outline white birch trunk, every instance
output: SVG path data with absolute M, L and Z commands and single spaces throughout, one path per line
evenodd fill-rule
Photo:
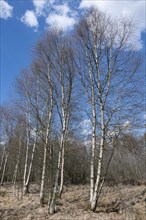
M 13 179 L 13 195 L 15 195 L 16 183 L 18 170 L 20 159 L 21 148 L 22 140 L 22 135 L 20 135 L 19 142 L 19 149 L 17 158 L 14 172 Z
M 64 177 L 64 159 L 65 151 L 65 147 L 63 144 L 62 150 L 61 163 L 61 168 L 60 181 L 59 195 L 60 199 L 61 197 L 62 191 L 63 191 Z
M 53 175 L 52 177 L 53 172 L 52 168 L 53 170 L 53 149 L 51 144 L 50 143 L 49 152 L 49 166 L 50 164 L 49 169 L 49 195 L 48 202 L 48 206 L 50 206 L 52 195 L 52 181 Z
M 65 113 L 65 97 L 64 78 L 64 74 L 62 71 L 60 76 L 61 78 L 61 84 L 62 100 L 62 117 L 63 121 L 62 134 L 61 139 L 60 150 L 59 154 L 60 152 L 59 158 L 60 156 L 58 167 L 58 174 L 56 180 L 56 187 L 55 192 L 56 190 L 55 194 L 56 194 L 58 185 L 59 183 L 59 171 L 60 173 L 61 182 L 60 184 L 59 195 L 61 198 L 61 194 L 63 189 L 64 173 L 64 161 L 65 141 L 67 120 L 67 108 Z M 55 201 L 55 196 L 54 199 Z
M 0 172 L 1 172 L 3 164 L 3 162 L 5 154 L 5 150 L 6 146 L 4 145 L 3 155 L 2 156 L 0 168 Z
M 40 205 L 42 206 L 44 202 L 44 186 L 45 180 L 46 166 L 47 152 L 48 139 L 49 129 L 49 125 L 47 128 L 45 142 L 44 146 L 44 150 L 43 165 L 42 174 L 41 181 L 40 196 Z
M 66 104 L 65 101 L 65 90 L 64 85 L 65 87 L 63 80 L 62 81 L 62 112 L 64 127 L 63 126 L 64 135 L 64 139 L 62 148 L 61 163 L 61 174 L 60 179 L 61 177 L 60 182 L 59 195 L 60 199 L 63 191 L 64 179 L 64 164 L 65 160 L 64 162 L 65 152 L 65 145 L 66 137 L 68 129 L 69 120 L 70 114 L 70 107 L 72 88 L 72 80 L 70 77 L 69 82 L 68 93 L 66 94 L 67 98 Z
M 68 125 L 69 119 L 69 112 L 66 112 L 66 114 L 66 117 L 64 117 L 64 125 L 63 129 L 64 133 L 64 137 L 62 138 L 64 138 L 62 146 L 62 150 L 61 161 L 61 165 L 60 180 L 60 185 L 59 192 L 59 196 L 61 199 L 61 195 L 63 191 L 64 179 L 64 165 L 65 149 L 65 144 L 67 132 Z M 63 111 L 64 113 L 65 112 L 64 109 Z M 65 114 L 65 113 L 63 115 L 64 116 Z
M 54 186 L 52 198 L 49 206 L 48 209 L 49 214 L 54 214 L 56 210 L 55 199 L 56 199 L 56 195 L 58 191 L 59 177 L 61 166 L 61 159 L 63 146 L 65 142 L 65 137 L 64 139 L 65 135 L 65 131 L 64 128 L 61 136 L 61 141 L 59 153 L 58 158 L 57 170 L 55 180 L 55 184 Z M 66 123 L 63 123 L 63 127 L 65 124 Z
M 94 40 L 94 51 L 96 63 L 97 74 L 98 86 L 98 90 L 100 105 L 101 123 L 101 140 L 99 152 L 98 164 L 97 171 L 96 181 L 94 187 L 93 195 L 92 196 L 92 200 L 90 196 L 91 210 L 94 211 L 95 211 L 97 206 L 98 198 L 100 190 L 101 175 L 102 167 L 103 153 L 105 137 L 105 132 L 104 115 L 104 104 L 102 100 L 102 93 L 100 77 L 100 72 L 98 66 L 97 49 L 96 40 Z M 94 109 L 92 105 L 92 110 Z M 94 106 L 95 108 L 95 105 Z
M 98 200 L 98 195 L 100 191 L 100 189 L 101 175 L 102 167 L 103 153 L 105 138 L 105 132 L 104 117 L 104 111 L 102 105 L 101 108 L 101 122 L 102 134 L 101 132 L 102 137 L 101 138 L 100 149 L 98 161 L 97 175 L 95 185 L 93 197 L 91 203 L 91 210 L 94 211 L 96 210 L 96 208 Z
M 64 59 L 63 61 L 61 56 L 60 71 L 59 82 L 61 86 L 61 99 L 62 123 L 62 130 L 60 142 L 60 147 L 59 151 L 57 169 L 55 178 L 55 182 L 52 197 L 50 204 L 48 207 L 48 212 L 51 214 L 55 213 L 56 206 L 55 201 L 57 193 L 58 191 L 60 198 L 63 190 L 64 178 L 64 167 L 65 145 L 68 128 L 69 119 L 70 113 L 70 105 L 71 101 L 72 85 L 73 79 L 69 69 L 68 73 L 64 73 Z M 59 184 L 59 176 L 60 178 L 60 187 Z M 69 74 L 66 78 L 66 75 L 65 74 Z
M 33 146 L 31 157 L 30 163 L 27 176 L 26 179 L 25 186 L 27 190 L 29 187 L 30 176 L 31 174 L 33 162 L 35 151 L 37 143 L 38 128 L 38 123 L 37 114 L 36 116 L 36 128 L 34 141 Z M 39 87 L 40 81 L 38 76 L 37 83 L 37 88 L 38 92 L 36 98 L 36 108 L 38 111 L 39 97 Z M 30 120 L 29 123 L 30 125 Z
M 60 77 L 61 83 L 62 101 L 62 120 L 63 124 L 62 127 L 62 131 L 60 145 L 59 153 L 58 158 L 57 168 L 55 180 L 55 184 L 54 186 L 52 198 L 50 203 L 48 207 L 48 213 L 50 214 L 54 214 L 56 210 L 55 203 L 56 195 L 58 191 L 59 180 L 60 170 L 61 172 L 61 185 L 60 189 L 61 193 L 63 189 L 64 168 L 64 154 L 65 140 L 66 132 L 67 126 L 66 128 L 67 119 L 67 115 L 65 111 L 65 98 L 64 83 L 63 78 L 64 76 L 62 72 L 61 71 Z
M 5 174 L 6 168 L 8 157 L 8 152 L 5 156 L 5 159 L 3 169 L 1 181 L 1 187 L 3 184 Z
M 30 104 L 28 99 L 28 95 L 26 95 L 26 100 L 27 98 L 26 103 L 26 111 L 27 127 L 27 139 L 26 148 L 25 163 L 24 169 L 23 182 L 23 195 L 27 194 L 28 192 L 28 185 L 26 185 L 26 176 L 27 172 L 28 160 L 29 144 L 30 144 Z
M 37 130 L 36 132 L 35 136 L 36 134 L 35 139 L 33 145 L 32 154 L 31 155 L 31 159 L 28 172 L 27 179 L 25 184 L 28 189 L 29 182 L 30 180 L 31 170 L 32 172 L 32 167 L 34 156 L 36 146 L 37 142 Z
M 95 156 L 96 140 L 96 114 L 95 93 L 95 89 L 93 76 L 92 65 L 88 55 L 88 53 L 86 50 L 86 57 L 88 61 L 89 80 L 91 89 L 91 99 L 88 95 L 89 101 L 91 103 L 92 111 L 92 141 L 91 152 L 90 169 L 90 202 L 92 201 L 94 192 L 95 176 L 94 178 L 95 161 Z M 96 54 L 96 48 L 94 48 L 95 52 Z M 88 90 L 85 87 L 86 91 Z
M 47 148 L 49 141 L 49 135 L 50 131 L 51 119 L 53 108 L 53 95 L 50 76 L 50 72 L 48 69 L 48 79 L 50 90 L 50 107 L 47 120 L 47 127 L 45 140 L 44 149 L 43 165 L 42 175 L 41 182 L 40 197 L 40 205 L 43 205 L 44 201 L 44 188 L 45 178 L 46 168 L 47 152 Z
M 98 199 L 98 195 L 100 187 L 101 175 L 102 162 L 103 154 L 103 146 L 104 148 L 103 142 L 103 138 L 101 141 L 100 152 L 98 162 L 97 176 L 96 179 L 95 188 L 93 196 L 91 203 L 91 210 L 94 211 L 95 211 Z
M 95 156 L 96 140 L 96 114 L 95 105 L 95 101 L 94 86 L 92 76 L 92 71 L 90 70 L 89 69 L 90 73 L 90 80 L 91 86 L 92 102 L 92 142 L 91 155 L 91 159 L 90 174 L 90 202 L 92 201 L 94 192 L 94 164 Z

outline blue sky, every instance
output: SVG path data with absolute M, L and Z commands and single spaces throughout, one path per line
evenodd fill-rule
M 54 0 L 6 0 L 0 0 L 0 26 L 1 24 L 0 44 L 1 55 L 0 62 L 0 77 L 1 75 L 0 88 L 1 86 L 0 93 L 1 103 L 8 101 L 8 100 L 11 95 L 14 80 L 16 76 L 20 73 L 22 69 L 26 67 L 31 63 L 32 55 L 32 51 L 35 44 L 42 34 L 48 29 L 54 26 L 68 31 L 72 28 L 79 18 L 83 10 L 92 6 L 98 7 L 100 10 L 105 11 L 111 15 L 115 17 L 119 17 L 119 15 L 127 15 L 132 17 L 137 28 L 135 37 L 134 41 L 136 46 L 138 50 L 143 50 L 146 46 L 145 39 L 146 35 L 145 30 L 146 25 L 145 18 L 146 13 L 145 12 L 146 4 L 145 0 L 131 0 L 127 1 L 121 0 L 117 0 L 112 1 L 108 0 L 72 0 L 68 1 Z

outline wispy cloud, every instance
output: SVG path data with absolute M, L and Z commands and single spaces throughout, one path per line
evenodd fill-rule
M 48 5 L 49 3 L 50 5 L 50 1 L 48 0 L 32 0 L 34 6 L 34 10 L 27 10 L 23 16 L 22 15 L 21 21 L 28 26 L 28 27 L 33 28 L 34 31 L 38 31 L 37 30 L 39 26 L 38 19 L 38 17 L 43 16 L 44 16 L 44 13 Z
M 38 16 L 41 16 L 43 13 L 46 6 L 48 2 L 48 0 L 33 0 L 33 4 L 35 8 L 35 11 Z
M 98 10 L 104 11 L 113 16 L 117 18 L 120 16 L 128 16 L 132 17 L 135 25 L 136 27 L 135 40 L 134 44 L 135 42 L 137 49 L 141 49 L 142 48 L 141 39 L 141 32 L 146 30 L 145 19 L 145 12 L 146 14 L 145 5 L 145 1 L 143 0 L 125 0 L 113 1 L 107 0 L 109 1 L 101 0 L 82 0 L 79 7 L 80 9 L 93 7 L 97 7 L 100 9 Z
M 29 27 L 34 29 L 34 31 L 37 31 L 38 26 L 39 26 L 38 22 L 37 17 L 34 11 L 30 10 L 27 10 L 23 16 L 21 17 L 21 21 Z
M 87 135 L 91 134 L 91 121 L 88 119 L 83 120 L 80 124 L 81 128 L 82 132 L 81 130 L 82 135 Z
M 98 7 L 101 11 L 105 11 L 109 14 L 117 18 L 121 15 L 127 16 L 127 15 L 132 17 L 136 26 L 136 31 L 134 40 L 135 48 L 136 46 L 138 50 L 142 48 L 141 37 L 141 32 L 145 30 L 146 29 L 145 24 L 145 1 L 143 0 L 121 0 L 117 1 L 107 0 L 109 1 L 103 0 L 81 0 L 79 7 L 80 8 L 77 7 L 75 12 L 71 7 L 69 7 L 70 4 L 65 1 L 62 1 L 62 5 L 59 1 L 53 0 L 32 0 L 34 7 L 33 11 L 31 10 L 27 10 L 21 20 L 28 26 L 37 30 L 38 26 L 39 26 L 38 22 L 38 18 L 42 16 L 43 16 L 47 25 L 51 27 L 55 26 L 60 29 L 62 29 L 65 31 L 72 28 L 76 22 L 77 18 L 80 14 L 78 10 L 79 9 L 83 9 L 91 7 Z M 4 3 L 6 4 L 12 9 L 4 0 L 1 0 L 0 4 Z M 9 17 L 10 15 L 10 10 L 8 15 Z
M 67 4 L 62 4 L 64 5 L 54 5 L 54 7 L 53 7 L 57 13 L 62 14 L 62 15 L 65 14 L 65 15 L 69 13 L 70 11 L 70 9 Z
M 46 18 L 47 14 L 47 11 L 49 11 L 49 7 L 54 5 L 55 0 L 32 0 L 33 6 L 34 4 L 34 9 L 32 10 L 26 10 L 25 14 L 22 16 L 20 20 L 28 27 L 32 28 L 35 31 L 37 31 L 39 26 L 38 18 L 43 16 L 44 17 Z
M 46 18 L 46 23 L 50 25 L 51 27 L 55 27 L 54 26 L 58 28 L 59 29 L 66 31 L 68 28 L 72 28 L 75 23 L 75 19 L 67 16 L 68 15 L 60 15 L 55 13 L 50 15 Z
M 72 13 L 71 9 L 69 8 L 67 4 L 63 4 L 65 5 L 56 5 L 53 7 L 54 11 L 53 13 L 49 14 L 47 18 L 46 17 L 46 22 L 49 26 L 54 27 L 54 26 L 62 30 L 66 31 L 67 29 L 71 29 L 74 25 L 76 21 L 75 18 Z
M 0 1 L 0 18 L 6 19 L 10 17 L 12 17 L 12 15 L 13 7 L 6 2 L 7 1 L 1 0 Z

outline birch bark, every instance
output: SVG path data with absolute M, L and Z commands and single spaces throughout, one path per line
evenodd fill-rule
M 13 182 L 13 195 L 15 195 L 16 184 L 18 169 L 20 161 L 21 148 L 22 142 L 22 134 L 21 132 L 19 139 L 19 148 L 17 157 L 16 161 L 15 170 L 14 168 Z
M 44 188 L 45 178 L 46 168 L 47 152 L 47 147 L 49 143 L 49 136 L 50 132 L 51 120 L 53 108 L 53 92 L 51 82 L 50 74 L 50 70 L 48 70 L 48 78 L 50 97 L 50 106 L 48 111 L 47 122 L 47 126 L 45 139 L 44 150 L 43 165 L 42 175 L 41 180 L 40 198 L 40 205 L 43 205 L 44 201 Z
M 1 187 L 3 184 L 4 178 L 6 169 L 7 161 L 8 161 L 8 157 L 9 153 L 6 153 L 5 155 L 5 159 L 3 169 L 1 180 Z
M 28 185 L 26 185 L 26 177 L 27 173 L 28 161 L 28 156 L 30 141 L 30 103 L 28 95 L 28 93 L 26 93 L 26 114 L 27 130 L 27 137 L 26 148 L 25 163 L 24 169 L 23 182 L 23 195 L 26 195 L 28 192 Z
M 68 119 L 67 114 L 67 110 L 65 111 L 66 108 L 65 103 L 65 89 L 64 78 L 64 74 L 62 70 L 61 69 L 60 76 L 61 89 L 62 101 L 61 100 L 62 108 L 62 131 L 61 135 L 60 146 L 58 158 L 57 169 L 55 178 L 55 182 L 52 196 L 51 201 L 48 208 L 48 212 L 51 214 L 54 214 L 56 210 L 55 203 L 56 196 L 58 191 L 59 181 L 59 176 L 61 173 L 61 178 L 60 193 L 60 197 L 63 189 L 64 170 L 64 153 L 65 143 L 67 131 L 67 125 Z
M 91 94 L 92 98 L 91 96 L 92 102 L 91 100 L 92 110 L 92 141 L 91 158 L 90 175 L 90 201 L 92 201 L 94 192 L 94 174 L 95 164 L 94 166 L 95 156 L 96 140 L 96 118 L 95 101 L 95 94 L 93 81 L 92 76 L 93 78 L 91 69 L 89 69 L 90 78 L 91 88 Z
M 1 172 L 3 164 L 4 157 L 5 155 L 5 151 L 6 145 L 4 145 L 4 148 L 2 156 L 0 168 L 0 172 Z

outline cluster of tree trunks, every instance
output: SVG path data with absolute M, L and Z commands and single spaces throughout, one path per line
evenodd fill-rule
M 23 159 L 23 195 L 29 194 L 29 186 L 32 175 L 36 152 L 41 146 L 43 153 L 40 168 L 41 173 L 40 186 L 40 206 L 44 204 L 47 189 L 48 213 L 54 214 L 56 210 L 56 200 L 58 196 L 61 197 L 63 191 L 66 144 L 68 140 L 69 134 L 76 125 L 75 119 L 76 109 L 84 107 L 90 120 L 91 132 L 90 171 L 90 206 L 92 211 L 96 210 L 100 194 L 113 156 L 116 143 L 120 134 L 126 128 L 124 123 L 128 120 L 132 124 L 133 121 L 132 116 L 136 113 L 138 105 L 141 101 L 132 97 L 139 96 L 133 82 L 138 82 L 137 72 L 138 72 L 141 62 L 139 54 L 135 51 L 134 46 L 130 42 L 133 32 L 132 22 L 126 19 L 115 21 L 103 13 L 96 9 L 92 9 L 84 14 L 76 26 L 73 33 L 67 34 L 55 29 L 48 32 L 37 44 L 34 51 L 34 59 L 31 65 L 28 69 L 23 70 L 21 76 L 17 78 L 16 86 L 19 94 L 16 101 L 19 117 L 16 121 L 8 119 L 5 114 L 5 118 L 9 125 L 3 126 L 5 141 L 3 152 L 1 159 L 0 172 L 2 169 L 1 185 L 3 184 L 9 153 L 9 146 L 12 139 L 12 133 L 16 133 L 18 138 L 17 152 L 14 169 L 13 182 L 13 192 L 15 195 L 18 172 L 20 163 Z M 54 163 L 54 151 L 52 141 L 54 138 L 58 138 L 58 154 Z M 104 163 L 106 150 L 107 146 L 111 149 L 111 153 L 108 158 L 106 169 Z M 76 100 L 80 100 L 81 104 L 76 104 Z M 82 94 L 82 100 L 78 97 Z M 22 159 L 22 151 L 25 151 Z M 85 107 L 85 102 L 88 103 Z

